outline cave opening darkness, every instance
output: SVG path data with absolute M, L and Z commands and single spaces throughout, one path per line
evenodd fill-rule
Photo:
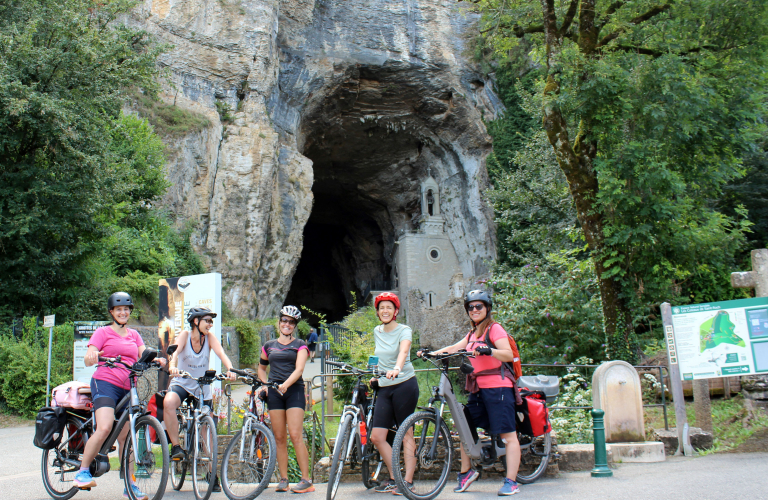
M 400 231 L 414 228 L 419 213 L 419 183 L 426 176 L 427 168 L 445 153 L 430 147 L 430 128 L 438 126 L 450 108 L 451 92 L 437 90 L 425 96 L 424 81 L 416 82 L 395 69 L 355 67 L 349 70 L 342 82 L 329 89 L 325 97 L 315 98 L 307 105 L 302 121 L 303 154 L 313 161 L 314 181 L 313 187 L 314 205 L 304 232 L 303 250 L 285 303 L 299 305 L 324 314 L 329 322 L 337 321 L 346 314 L 355 296 L 359 303 L 366 298 L 361 295 L 368 289 L 391 284 L 393 248 Z

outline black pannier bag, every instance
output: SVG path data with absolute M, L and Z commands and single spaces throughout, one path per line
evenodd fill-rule
M 49 407 L 44 407 L 39 411 L 35 420 L 35 434 L 33 442 L 36 447 L 43 449 L 52 449 L 59 445 L 66 422 L 67 418 L 66 413 L 66 408 L 60 407 L 53 408 Z

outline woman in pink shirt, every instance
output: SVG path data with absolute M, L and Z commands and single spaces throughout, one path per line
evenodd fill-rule
M 81 467 L 73 482 L 77 487 L 95 487 L 96 483 L 88 469 L 100 448 L 111 432 L 115 418 L 115 406 L 130 390 L 129 370 L 119 365 L 112 369 L 102 365 L 97 368 L 91 379 L 91 397 L 94 405 L 96 426 L 94 431 L 87 442 L 82 456 Z M 119 355 L 124 363 L 131 365 L 137 361 L 145 349 L 144 343 L 138 331 L 126 327 L 129 318 L 134 306 L 130 295 L 124 292 L 118 292 L 111 295 L 108 300 L 108 310 L 113 320 L 112 324 L 97 329 L 90 339 L 84 361 L 87 367 L 98 363 L 99 356 L 113 358 Z M 124 426 L 118 440 L 121 455 L 129 426 Z M 136 485 L 132 484 L 134 496 L 139 500 L 146 499 L 147 495 L 141 492 Z M 161 366 L 165 363 L 165 359 L 156 359 Z M 123 496 L 128 496 L 125 490 Z
M 509 369 L 502 370 L 502 362 L 512 362 L 514 357 L 507 333 L 500 324 L 494 321 L 491 313 L 492 302 L 488 293 L 482 290 L 473 290 L 466 294 L 464 304 L 472 324 L 472 330 L 454 345 L 441 349 L 435 352 L 453 353 L 462 349 L 472 352 L 476 356 L 469 359 L 475 371 L 468 377 L 468 387 L 473 386 L 470 382 L 477 382 L 468 398 L 467 407 L 476 426 L 483 428 L 491 434 L 500 435 L 506 444 L 507 477 L 497 495 L 503 496 L 516 494 L 520 491 L 515 481 L 520 461 L 520 448 L 516 433 L 514 382 Z M 470 484 L 479 478 L 479 473 L 471 467 L 471 461 L 461 446 L 461 471 L 458 477 L 458 486 L 453 490 L 458 493 L 466 491 Z M 485 343 L 487 333 L 491 343 Z

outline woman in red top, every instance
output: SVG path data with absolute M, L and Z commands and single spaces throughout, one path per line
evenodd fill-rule
M 506 443 L 507 476 L 498 494 L 501 496 L 514 494 L 519 492 L 516 480 L 520 459 L 520 448 L 516 433 L 515 408 L 515 398 L 512 379 L 503 376 L 502 362 L 512 362 L 514 357 L 507 333 L 499 324 L 494 321 L 491 312 L 492 302 L 487 292 L 480 290 L 472 290 L 465 297 L 465 306 L 472 324 L 472 330 L 457 343 L 435 352 L 453 353 L 462 349 L 472 352 L 476 358 L 469 358 L 476 375 L 483 371 L 490 374 L 476 376 L 478 391 L 469 395 L 467 406 L 475 425 L 483 428 L 491 434 L 498 434 Z M 471 468 L 471 461 L 461 446 L 461 470 L 455 492 L 463 492 L 479 477 L 479 473 Z M 485 343 L 486 331 L 489 335 L 490 344 Z

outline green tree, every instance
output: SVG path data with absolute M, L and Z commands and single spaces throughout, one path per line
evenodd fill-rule
M 680 282 L 688 279 L 701 263 L 713 261 L 726 266 L 743 243 L 746 224 L 715 211 L 715 204 L 725 184 L 743 174 L 740 157 L 754 138 L 765 78 L 767 4 L 761 1 L 709 0 L 682 2 L 569 0 L 565 2 L 522 0 L 473 0 L 482 14 L 481 29 L 487 43 L 500 54 L 505 54 L 522 39 L 531 47 L 531 58 L 544 71 L 536 89 L 544 131 L 569 187 L 581 230 L 591 252 L 599 284 L 609 356 L 634 361 L 637 351 L 634 331 L 637 320 L 647 314 L 648 302 L 674 297 Z
M 115 210 L 115 200 L 132 210 L 141 212 L 138 200 L 143 196 L 142 189 L 156 190 L 159 180 L 151 175 L 142 179 L 125 177 L 125 160 L 116 146 L 120 111 L 126 88 L 137 86 L 152 93 L 156 87 L 156 59 L 163 47 L 153 46 L 147 34 L 114 21 L 136 3 L 124 0 L 108 0 L 95 4 L 89 0 L 8 0 L 0 4 L 0 305 L 0 315 L 27 312 L 39 313 L 50 309 L 61 292 L 77 284 L 83 277 L 81 269 L 98 249 L 95 243 L 109 231 L 101 222 Z M 132 157 L 137 160 L 143 155 L 139 152 Z

